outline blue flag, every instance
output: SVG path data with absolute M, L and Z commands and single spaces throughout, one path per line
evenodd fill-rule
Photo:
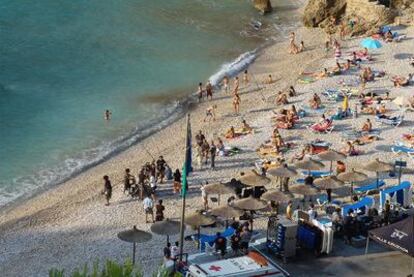
M 188 177 L 189 173 L 193 171 L 192 164 L 192 146 L 191 148 L 192 141 L 191 126 L 190 121 L 190 117 L 188 114 L 187 123 L 186 141 L 185 156 L 185 160 L 183 165 L 182 176 L 182 188 L 181 192 L 182 196 L 185 196 L 187 192 L 188 188 L 187 175 Z

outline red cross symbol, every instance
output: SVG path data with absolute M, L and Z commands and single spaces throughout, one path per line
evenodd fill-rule
M 220 266 L 215 266 L 213 265 L 209 267 L 209 270 L 218 272 L 219 270 L 220 272 L 221 268 Z

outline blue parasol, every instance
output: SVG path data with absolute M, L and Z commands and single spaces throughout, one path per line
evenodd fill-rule
M 369 49 L 377 49 L 382 47 L 381 43 L 377 40 L 370 38 L 366 38 L 361 42 L 361 46 L 362 46 Z

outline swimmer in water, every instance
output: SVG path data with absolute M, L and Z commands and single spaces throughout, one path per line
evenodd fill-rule
M 108 121 L 111 119 L 112 114 L 110 110 L 106 110 L 104 114 L 104 119 Z

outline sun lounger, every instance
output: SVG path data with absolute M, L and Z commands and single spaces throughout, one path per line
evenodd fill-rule
M 382 124 L 390 125 L 396 127 L 397 127 L 403 122 L 404 116 L 402 115 L 394 116 L 376 115 L 376 121 Z
M 354 189 L 355 192 L 360 193 L 365 193 L 371 190 L 373 190 L 377 189 L 377 181 L 375 180 L 374 182 L 366 185 L 355 188 Z M 379 188 L 385 185 L 385 184 L 384 180 L 379 180 L 378 187 Z
M 329 176 L 331 175 L 331 172 L 329 171 L 301 171 L 302 175 L 306 176 L 310 175 L 314 178 L 319 178 Z
M 395 145 L 391 147 L 392 152 L 395 154 L 399 154 L 404 153 L 411 157 L 414 157 L 414 149 L 412 148 L 400 145 Z
M 328 134 L 332 132 L 334 128 L 333 121 L 331 120 L 327 121 L 329 122 L 323 123 L 316 123 L 312 125 L 308 126 L 307 125 L 307 129 L 311 131 L 311 132 L 322 133 L 326 133 Z

